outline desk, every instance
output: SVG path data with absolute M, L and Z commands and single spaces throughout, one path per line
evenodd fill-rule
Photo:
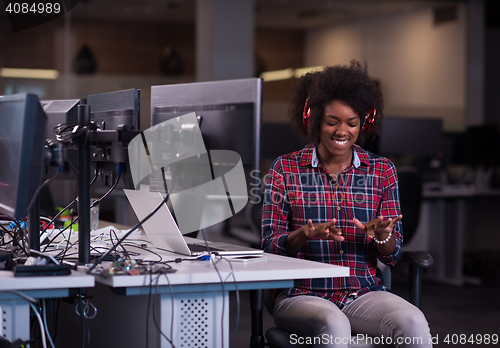
M 1 334 L 11 342 L 17 339 L 30 340 L 30 307 L 28 301 L 17 295 L 8 291 L 19 291 L 28 296 L 39 299 L 42 298 L 57 298 L 70 296 L 70 289 L 94 287 L 94 277 L 78 272 L 73 272 L 69 275 L 65 276 L 22 277 L 15 277 L 12 271 L 0 271 L 0 299 L 2 330 Z
M 219 276 L 210 261 L 184 262 L 172 265 L 177 269 L 176 273 L 153 277 L 153 284 L 159 283 L 158 291 L 161 295 L 161 329 L 169 338 L 172 326 L 174 346 L 179 347 L 197 347 L 229 347 L 229 296 L 228 291 L 237 290 L 244 290 L 292 287 L 296 279 L 331 277 L 344 277 L 349 275 L 349 268 L 331 265 L 271 254 L 265 254 L 266 260 L 246 262 L 232 262 L 236 284 L 231 273 L 231 268 L 228 262 L 223 259 L 216 264 L 225 287 L 222 288 Z M 150 276 L 115 276 L 107 278 L 96 276 L 96 282 L 104 284 L 125 295 L 147 295 L 149 292 Z M 161 347 L 171 347 L 167 340 L 161 337 Z M 169 297 L 172 290 L 173 297 Z
M 500 190 L 480 190 L 473 187 L 460 187 L 446 186 L 441 190 L 424 190 L 423 195 L 422 217 L 418 233 L 423 232 L 424 249 L 430 252 L 434 259 L 434 264 L 426 273 L 426 278 L 452 285 L 460 286 L 467 282 L 477 284 L 479 279 L 463 276 L 463 266 L 464 240 L 466 231 L 470 228 L 468 224 L 475 218 L 469 216 L 467 206 L 467 199 L 483 197 L 500 197 Z M 413 248 L 403 250 L 414 250 Z

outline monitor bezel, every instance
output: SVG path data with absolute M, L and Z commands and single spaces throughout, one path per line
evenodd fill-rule
M 0 214 L 4 214 L 13 219 L 24 219 L 27 217 L 29 205 L 38 188 L 42 183 L 44 167 L 45 137 L 45 130 L 47 121 L 47 117 L 41 106 L 37 95 L 25 93 L 19 94 L 11 95 L 0 98 L 0 103 L 7 102 L 24 102 L 23 123 L 21 133 L 22 137 L 19 166 L 16 170 L 19 175 L 14 193 L 15 197 L 11 209 L 7 209 L 0 205 Z

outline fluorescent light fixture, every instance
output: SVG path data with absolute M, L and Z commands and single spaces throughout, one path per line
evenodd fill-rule
M 40 79 L 50 79 L 54 80 L 58 78 L 59 73 L 57 70 L 49 69 L 33 69 L 11 68 L 0 68 L 0 76 L 6 78 L 17 78 Z
M 260 77 L 262 78 L 264 82 L 282 80 L 288 79 L 293 77 L 294 75 L 294 71 L 292 68 L 288 68 L 288 69 L 272 71 L 265 72 L 261 73 Z
M 323 70 L 324 66 L 317 66 L 313 67 L 307 67 L 296 69 L 295 70 L 294 76 L 297 78 L 299 78 L 304 75 L 310 72 L 318 71 Z
M 313 67 L 307 67 L 295 69 L 290 68 L 282 70 L 270 71 L 261 73 L 260 77 L 262 78 L 264 82 L 272 81 L 289 79 L 293 77 L 299 78 L 307 73 L 322 70 L 325 66 L 315 66 Z

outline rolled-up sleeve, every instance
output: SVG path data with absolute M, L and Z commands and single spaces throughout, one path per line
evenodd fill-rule
M 395 167 L 392 162 L 388 161 L 388 169 L 384 180 L 381 201 L 377 216 L 381 216 L 394 218 L 401 214 L 397 173 Z M 396 241 L 396 247 L 394 251 L 391 255 L 382 255 L 378 253 L 375 247 L 375 257 L 383 263 L 389 265 L 393 265 L 397 262 L 401 255 L 401 250 L 403 239 L 402 221 L 396 223 L 392 233 Z

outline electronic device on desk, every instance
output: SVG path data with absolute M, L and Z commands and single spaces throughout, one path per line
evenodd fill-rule
M 163 122 L 192 112 L 201 117 L 201 131 L 206 150 L 230 150 L 240 154 L 249 190 L 255 187 L 260 187 L 260 151 L 262 80 L 257 78 L 242 79 L 156 86 L 151 86 L 151 127 Z M 237 213 L 229 219 L 225 220 L 224 229 L 225 234 L 231 234 L 229 226 L 235 224 Z M 175 155 L 175 149 L 171 148 L 169 153 L 169 149 L 165 149 L 165 155 Z M 214 167 L 218 163 L 211 163 Z M 196 232 L 190 235 L 196 236 Z
M 169 265 L 161 263 L 152 264 L 148 262 L 144 262 L 140 260 L 126 259 L 121 258 L 114 261 L 112 265 L 106 265 L 100 264 L 90 272 L 92 274 L 102 276 L 106 278 L 110 276 L 131 275 L 145 275 L 158 274 L 175 273 L 177 270 Z M 78 269 L 81 270 L 88 271 L 88 267 L 84 266 L 79 266 Z
M 30 255 L 24 264 L 15 264 L 13 268 L 14 275 L 17 277 L 38 276 L 50 276 L 67 275 L 71 274 L 71 270 L 69 265 L 64 264 L 60 264 L 52 255 L 46 254 L 34 250 L 30 250 Z
M 12 270 L 12 269 L 14 265 L 13 257 L 13 253 L 12 252 L 8 250 L 0 249 L 0 270 Z
M 17 94 L 0 98 L 0 157 L 2 161 L 0 168 L 0 213 L 4 214 L 13 219 L 25 219 L 36 192 L 41 183 L 44 170 L 45 138 L 45 133 L 47 118 L 40 104 L 37 96 L 32 94 Z
M 96 133 L 103 131 L 134 130 L 138 131 L 140 128 L 140 89 L 129 89 L 118 91 L 89 95 L 88 98 L 88 104 L 90 107 L 90 121 L 96 125 L 97 129 Z M 113 187 L 120 174 L 120 180 L 115 189 L 134 188 L 128 160 L 128 153 L 126 141 L 100 141 L 92 143 L 91 150 L 91 165 L 95 171 L 100 173 L 99 177 L 93 186 Z
M 155 192 L 151 192 L 147 186 L 141 186 L 141 190 L 124 190 L 125 193 L 134 211 L 140 221 L 144 219 L 160 204 L 162 204 L 161 208 L 152 216 L 142 224 L 144 231 L 153 245 L 158 248 L 174 252 L 178 254 L 190 256 L 199 256 L 208 253 L 216 253 L 222 256 L 248 255 L 263 256 L 263 250 L 235 245 L 219 242 L 210 242 L 191 238 L 185 239 L 170 211 L 166 204 L 162 203 L 164 199 L 160 193 Z

